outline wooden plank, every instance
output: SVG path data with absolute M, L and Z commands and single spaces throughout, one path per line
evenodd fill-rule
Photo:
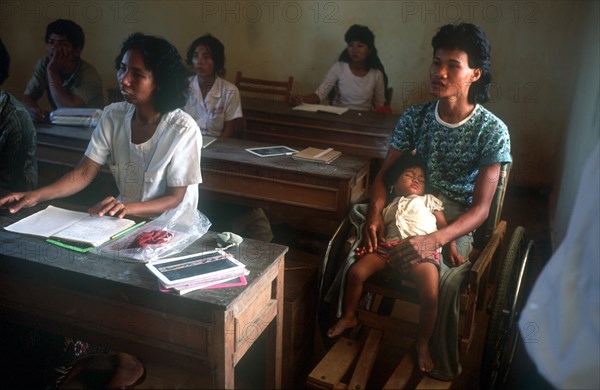
M 382 316 L 372 312 L 359 309 L 359 319 L 360 323 L 374 329 L 378 329 L 404 335 L 408 337 L 416 337 L 419 332 L 414 323 L 399 319 L 394 318 L 387 316 Z
M 429 390 L 440 389 L 450 389 L 452 385 L 452 381 L 442 381 L 426 376 L 424 376 L 417 386 L 416 389 L 425 389 Z
M 414 357 L 412 353 L 407 353 L 403 358 L 394 371 L 382 389 L 401 389 L 406 388 L 413 374 L 416 364 Z M 414 348 L 410 348 L 410 351 L 414 351 Z
M 349 384 L 349 388 L 354 389 L 365 389 L 374 364 L 380 349 L 381 342 L 383 335 L 382 331 L 374 329 L 369 329 L 369 332 L 353 374 Z
M 359 352 L 360 348 L 360 344 L 353 340 L 347 338 L 341 337 L 308 376 L 307 383 L 317 388 L 330 389 L 336 388 Z

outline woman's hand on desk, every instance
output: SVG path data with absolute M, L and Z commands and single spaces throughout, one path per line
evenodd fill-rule
M 122 218 L 129 213 L 128 206 L 124 203 L 111 196 L 104 199 L 95 205 L 88 209 L 88 213 L 92 216 L 97 215 L 101 217 L 105 215 L 112 216 L 119 218 Z
M 295 106 L 302 104 L 303 104 L 303 96 L 297 95 L 290 95 L 290 100 L 289 98 L 290 105 Z
M 304 95 L 305 96 L 299 95 L 290 95 L 290 99 L 289 100 L 291 105 L 294 106 L 299 105 L 304 103 L 313 104 L 320 104 L 320 100 L 317 94 L 312 93 L 314 94 Z
M 0 199 L 0 207 L 7 207 L 10 213 L 15 213 L 25 207 L 31 207 L 36 205 L 41 201 L 41 197 L 35 190 L 30 192 L 23 192 L 11 193 L 1 198 Z

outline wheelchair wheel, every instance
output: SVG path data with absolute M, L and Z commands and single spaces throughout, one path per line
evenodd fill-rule
M 321 266 L 318 296 L 317 311 L 317 322 L 323 344 L 328 348 L 334 346 L 334 341 L 327 336 L 327 331 L 336 319 L 336 303 L 331 303 L 325 302 L 325 298 L 337 274 L 345 259 L 344 242 L 350 233 L 352 225 L 347 217 L 338 227 L 336 231 L 330 240 Z
M 517 321 L 525 300 L 525 295 L 524 291 L 527 280 L 529 266 L 529 258 L 533 250 L 533 241 L 526 242 L 524 227 L 519 226 L 513 232 L 499 276 L 491 309 L 484 346 L 481 369 L 480 389 L 496 389 L 503 388 L 507 380 L 508 374 L 514 355 L 519 337 L 519 333 Z

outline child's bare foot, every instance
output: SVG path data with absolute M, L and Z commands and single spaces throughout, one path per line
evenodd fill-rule
M 356 326 L 358 322 L 356 317 L 347 318 L 343 317 L 337 321 L 335 325 L 330 328 L 327 333 L 328 337 L 333 338 L 339 335 L 347 329 Z
M 430 372 L 433 368 L 433 361 L 431 357 L 429 348 L 428 343 L 429 340 L 418 340 L 416 346 L 417 354 L 419 369 L 424 372 Z

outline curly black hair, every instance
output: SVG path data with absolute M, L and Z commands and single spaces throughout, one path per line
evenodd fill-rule
M 469 23 L 463 23 L 459 24 L 450 24 L 442 26 L 432 39 L 431 43 L 434 55 L 438 49 L 458 49 L 467 53 L 469 66 L 472 70 L 477 68 L 481 69 L 481 77 L 470 86 L 468 94 L 468 100 L 470 104 L 481 103 L 486 103 L 489 99 L 489 87 L 491 83 L 492 77 L 490 72 L 491 62 L 490 58 L 491 46 L 485 33 L 479 26 Z
M 128 50 L 138 50 L 141 54 L 145 65 L 152 73 L 156 86 L 154 98 L 155 109 L 162 114 L 184 106 L 186 102 L 188 93 L 188 79 L 190 75 L 188 70 L 175 46 L 163 38 L 154 36 L 146 35 L 142 33 L 134 33 L 127 38 L 122 45 L 120 53 L 115 59 L 115 68 L 119 71 L 123 57 Z

